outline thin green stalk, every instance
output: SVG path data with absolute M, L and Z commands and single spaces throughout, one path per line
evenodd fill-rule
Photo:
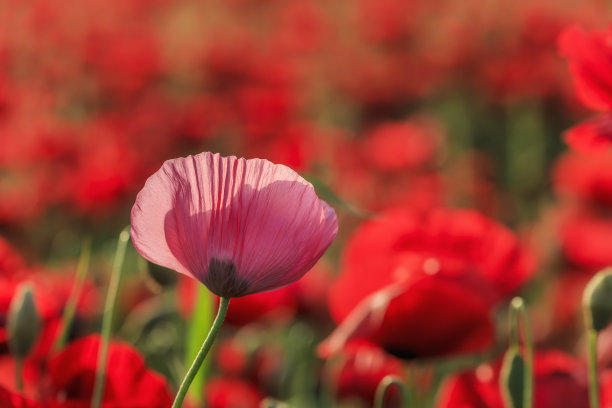
M 534 381 L 533 377 L 534 365 L 534 352 L 533 339 L 530 321 L 528 313 L 524 303 L 521 298 L 519 310 L 520 315 L 522 318 L 522 324 L 521 326 L 523 334 L 523 340 L 525 356 L 525 382 L 524 405 L 525 408 L 531 408 L 533 405 L 533 397 Z
M 599 393 L 598 375 L 597 352 L 597 331 L 591 328 L 587 329 L 588 343 L 588 352 L 589 374 L 589 392 L 590 408 L 600 408 Z
M 337 396 L 338 388 L 336 371 L 340 372 L 341 368 L 347 363 L 347 358 L 341 355 L 337 355 L 326 358 L 323 367 L 323 380 L 321 384 L 322 389 L 321 396 L 321 405 L 325 407 L 335 407 L 334 402 Z
M 68 336 L 76 310 L 88 270 L 91 256 L 91 240 L 87 237 L 83 242 L 80 256 L 76 271 L 75 281 L 64 311 L 60 325 L 60 333 L 55 342 L 52 350 L 58 350 L 64 346 L 67 340 Z
M 206 338 L 203 343 L 201 348 L 184 378 L 180 386 L 172 406 L 172 408 L 180 408 L 191 384 L 202 364 L 206 356 L 210 350 L 225 318 L 229 306 L 230 298 L 221 297 L 220 300 L 219 308 L 212 326 Z
M 408 393 L 407 389 L 405 385 L 399 377 L 391 375 L 387 375 L 383 379 L 378 386 L 375 394 L 374 407 L 377 408 L 384 408 L 385 398 L 389 390 L 393 386 L 397 386 L 401 393 L 401 406 L 407 406 L 408 397 Z
M 113 265 L 105 305 L 102 321 L 101 340 L 99 349 L 95 384 L 92 397 L 91 408 L 100 408 L 104 391 L 108 351 L 114 312 L 116 305 L 121 277 L 122 267 L 124 262 L 127 244 L 130 238 L 128 226 L 120 233 Z
M 533 340 L 529 316 L 523 299 L 519 297 L 515 297 L 511 302 L 509 311 L 511 334 L 511 344 L 521 350 L 520 343 L 520 332 L 522 332 L 523 341 L 524 379 L 523 408 L 533 408 L 533 375 L 534 353 Z

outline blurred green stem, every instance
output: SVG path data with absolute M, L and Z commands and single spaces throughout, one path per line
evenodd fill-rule
M 387 375 L 389 376 L 384 377 L 378 386 L 375 394 L 374 407 L 377 408 L 384 408 L 385 398 L 389 390 L 393 386 L 397 386 L 401 392 L 401 406 L 406 407 L 408 402 L 408 393 L 407 389 L 405 385 L 399 377 L 391 375 Z
M 83 242 L 79 262 L 77 266 L 75 281 L 70 296 L 64 309 L 60 327 L 60 335 L 57 337 L 53 347 L 54 350 L 58 350 L 64 346 L 67 340 L 68 336 L 82 290 L 89 266 L 91 255 L 91 240 L 87 238 L 83 240 Z
M 202 364 L 206 356 L 210 350 L 225 318 L 229 306 L 230 298 L 221 297 L 219 307 L 216 317 L 210 330 L 206 338 L 203 343 L 201 348 L 184 378 L 180 386 L 174 401 L 172 408 L 180 408 L 191 384 Z
M 533 404 L 533 375 L 534 353 L 533 341 L 528 313 L 523 299 L 519 297 L 514 297 L 511 302 L 509 311 L 511 338 L 511 346 L 516 346 L 520 351 L 520 331 L 523 335 L 524 365 L 524 383 L 523 408 L 532 408 Z
M 592 328 L 587 328 L 588 344 L 588 352 L 589 374 L 589 392 L 590 408 L 600 408 L 599 395 L 598 373 L 597 352 L 597 331 Z
M 102 322 L 101 338 L 97 364 L 96 379 L 92 397 L 91 408 L 100 408 L 104 391 L 107 359 L 109 344 L 112 328 L 113 316 L 116 305 L 121 277 L 122 267 L 124 262 L 127 244 L 130 238 L 128 225 L 120 234 L 114 260 L 106 300 Z

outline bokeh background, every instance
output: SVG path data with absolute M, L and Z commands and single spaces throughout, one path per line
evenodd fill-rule
M 338 214 L 340 229 L 335 243 L 315 268 L 297 284 L 274 293 L 249 296 L 233 303 L 222 339 L 208 363 L 206 384 L 192 395 L 194 407 L 203 399 L 212 407 L 251 407 L 267 396 L 299 406 L 371 406 L 373 389 L 387 372 L 411 378 L 419 406 L 428 406 L 448 374 L 477 367 L 486 380 L 506 342 L 504 302 L 489 310 L 494 317 L 498 340 L 482 354 L 394 356 L 371 345 L 346 349 L 344 360 L 331 362 L 317 354 L 317 345 L 340 323 L 330 316 L 328 290 L 347 266 L 347 245 L 362 225 L 391 209 L 407 208 L 420 214 L 435 208 L 469 209 L 508 228 L 534 260 L 528 277 L 510 291 L 527 298 L 537 347 L 565 353 L 553 363 L 555 373 L 580 372 L 584 355 L 579 308 L 582 289 L 594 272 L 612 263 L 612 156 L 605 154 L 590 156 L 572 151 L 563 141 L 563 132 L 594 114 L 577 97 L 567 60 L 558 53 L 559 33 L 575 24 L 588 30 L 605 29 L 612 17 L 612 8 L 606 1 L 496 0 L 336 0 L 231 0 L 223 1 L 167 0 L 5 1 L 0 2 L 0 239 L 0 385 L 13 391 L 13 364 L 6 347 L 6 318 L 11 300 L 22 281 L 34 282 L 37 305 L 45 327 L 26 381 L 33 391 L 43 382 L 39 366 L 47 364 L 64 306 L 70 294 L 80 253 L 90 243 L 93 255 L 70 337 L 74 341 L 98 330 L 118 233 L 129 223 L 130 209 L 145 180 L 167 159 L 207 151 L 247 158 L 259 157 L 290 166 L 310 181 Z M 115 338 L 133 345 L 172 390 L 182 377 L 194 331 L 202 336 L 214 310 L 215 299 L 192 281 L 143 261 L 130 245 L 127 254 L 114 330 Z M 421 324 L 436 325 L 440 318 L 433 314 Z M 422 327 L 404 327 L 418 338 Z M 444 312 L 444 297 L 436 304 Z

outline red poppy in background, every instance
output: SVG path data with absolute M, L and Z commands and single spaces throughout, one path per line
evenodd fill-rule
M 432 120 L 421 118 L 405 122 L 389 122 L 381 124 L 367 133 L 365 141 L 363 145 L 364 157 L 372 167 L 380 171 L 392 172 L 406 170 L 417 170 L 432 165 L 443 143 L 443 132 L 439 125 Z
M 586 365 L 559 351 L 546 352 L 536 353 L 534 368 L 534 408 L 589 408 Z M 447 381 L 440 390 L 437 406 L 439 408 L 461 408 L 465 407 L 480 408 L 504 408 L 500 391 L 499 378 L 500 362 L 493 367 L 487 364 L 482 365 L 473 372 L 456 375 Z
M 585 156 L 574 153 L 568 153 L 560 158 L 556 164 L 553 176 L 553 183 L 563 209 L 559 233 L 563 254 L 566 260 L 576 267 L 590 271 L 605 267 L 612 263 L 612 255 L 609 250 L 608 239 L 612 234 L 612 218 L 609 213 L 612 208 L 612 161 L 608 155 Z
M 612 261 L 612 254 L 610 250 L 609 240 L 612 235 L 612 218 L 600 216 L 595 212 L 586 208 L 581 208 L 565 216 L 562 222 L 560 234 L 563 256 L 571 265 L 592 271 L 609 266 Z
M 600 208 L 612 208 L 612 157 L 606 156 L 586 156 L 574 153 L 566 153 L 557 160 L 553 173 L 552 179 L 555 191 L 560 198 L 567 202 L 576 201 L 580 204 L 594 205 Z
M 342 324 L 321 347 L 322 354 L 337 353 L 350 338 L 368 338 L 395 354 L 405 357 L 429 357 L 481 350 L 491 344 L 494 333 L 490 314 L 497 303 L 517 290 L 530 276 L 534 269 L 533 258 L 521 245 L 511 231 L 474 211 L 438 209 L 424 212 L 407 209 L 395 209 L 363 224 L 354 234 L 346 247 L 342 272 L 330 291 L 329 304 L 333 318 Z
M 564 135 L 565 141 L 577 151 L 587 153 L 600 152 L 608 148 L 612 145 L 612 113 L 606 113 L 592 118 L 577 125 L 566 131 Z
M 171 405 L 173 399 L 165 379 L 160 375 L 148 369 L 142 356 L 128 344 L 119 342 L 110 342 L 103 405 L 115 408 L 166 408 Z M 89 407 L 94 386 L 100 340 L 99 336 L 93 335 L 81 339 L 69 345 L 49 361 L 47 371 L 51 406 L 80 408 Z
M 7 338 L 6 318 L 8 314 L 11 302 L 19 286 L 26 282 L 30 282 L 34 290 L 34 300 L 43 325 L 37 342 L 30 357 L 32 363 L 45 360 L 49 352 L 57 334 L 64 307 L 70 295 L 73 284 L 73 276 L 44 268 L 28 266 L 15 250 L 5 241 L 0 238 L 0 353 L 6 352 Z M 91 315 L 97 312 L 97 295 L 90 281 L 86 281 L 82 294 L 77 305 L 77 316 Z
M 43 408 L 43 405 L 37 402 L 30 399 L 24 397 L 20 394 L 11 390 L 0 385 L 0 406 L 4 408 Z
M 402 362 L 387 354 L 377 346 L 366 342 L 355 342 L 348 345 L 342 352 L 337 367 L 333 366 L 331 372 L 331 378 L 325 379 L 326 382 L 331 381 L 328 385 L 334 387 L 338 400 L 360 399 L 369 406 L 373 406 L 376 391 L 380 383 L 386 376 L 391 375 L 402 378 L 403 374 Z M 398 399 L 397 391 L 394 387 L 389 393 L 390 399 Z M 384 406 L 393 406 L 390 400 Z M 330 360 L 327 364 L 336 364 Z
M 259 408 L 263 397 L 259 390 L 254 385 L 242 380 L 227 378 L 213 378 L 207 381 L 205 394 L 206 406 L 212 408 Z
M 612 109 L 612 28 L 605 30 L 588 32 L 579 27 L 573 26 L 566 29 L 559 37 L 559 49 L 562 56 L 568 58 L 571 72 L 577 93 L 584 104 L 594 110 L 606 113 L 572 128 L 565 135 L 566 141 L 578 151 L 595 152 L 612 145 L 612 121 L 609 116 Z
M 24 270 L 25 266 L 25 262 L 19 254 L 7 241 L 0 237 L 0 275 L 5 277 L 9 276 L 13 276 L 20 272 Z
M 17 391 L 14 381 L 14 361 L 9 356 L 0 361 L 0 403 L 3 408 L 27 408 L 34 407 L 57 408 L 90 408 L 95 379 L 100 341 L 99 335 L 92 335 L 73 342 L 51 358 L 37 370 L 27 367 L 25 373 L 25 396 Z M 144 359 L 137 350 L 125 343 L 111 342 L 109 349 L 107 370 L 105 384 L 105 391 L 102 402 L 104 408 L 168 408 L 172 402 L 172 395 L 164 377 L 146 368 Z
M 559 50 L 562 56 L 568 58 L 571 71 L 578 95 L 585 104 L 592 109 L 600 111 L 607 111 L 612 110 L 612 57 L 612 29 L 588 32 L 581 27 L 573 26 L 563 31 L 559 38 Z

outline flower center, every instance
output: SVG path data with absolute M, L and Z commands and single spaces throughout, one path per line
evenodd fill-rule
M 235 265 L 232 260 L 222 260 L 215 258 L 210 258 L 208 272 L 203 282 L 212 292 L 221 297 L 237 297 L 244 296 L 247 292 L 249 285 L 247 281 L 238 277 Z

